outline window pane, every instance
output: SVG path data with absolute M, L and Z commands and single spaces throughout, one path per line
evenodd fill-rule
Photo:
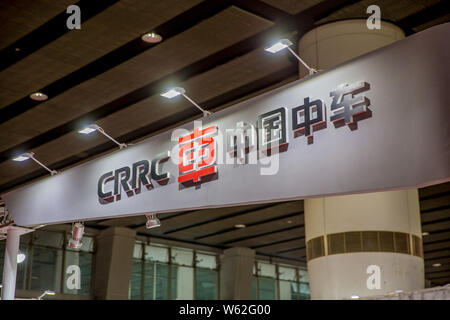
M 38 230 L 34 232 L 33 239 L 33 245 L 48 246 L 46 247 L 62 248 L 64 244 L 63 245 L 64 240 L 63 233 L 59 232 L 41 231 Z
M 296 283 L 295 282 L 285 281 L 280 280 L 280 284 L 279 282 L 280 288 L 280 300 L 291 300 L 295 299 L 295 295 L 293 291 L 293 288 L 295 291 L 296 287 Z M 291 286 L 294 285 L 294 288 Z
M 92 259 L 92 253 L 83 252 L 67 251 L 65 253 L 64 287 L 64 293 L 87 295 L 91 295 Z
M 193 266 L 193 250 L 172 248 L 171 253 L 171 258 L 172 258 L 171 262 L 175 264 L 186 266 Z
M 192 300 L 194 293 L 194 277 L 193 268 L 189 267 L 179 266 L 172 266 L 171 273 L 172 271 L 171 294 L 171 298 L 181 300 Z
M 142 299 L 141 294 L 142 272 L 142 261 L 137 260 L 133 260 L 132 267 L 130 283 L 130 290 L 129 295 L 130 299 L 134 300 L 138 300 Z
M 86 236 L 84 235 L 82 239 L 82 245 L 80 249 L 80 251 L 87 252 L 93 252 L 94 250 L 94 238 L 92 237 Z
M 276 281 L 275 279 L 263 278 L 258 278 L 258 292 L 259 300 L 275 300 L 276 298 Z
M 216 256 L 214 255 L 210 255 L 198 253 L 196 255 L 196 266 L 199 267 L 203 268 L 216 269 Z
M 36 290 L 40 291 L 51 290 L 56 292 L 60 292 L 62 271 L 62 250 L 34 247 L 33 250 L 32 265 L 32 269 L 31 290 Z
M 283 280 L 287 280 L 296 281 L 296 269 L 294 268 L 285 267 L 279 266 L 279 279 Z
M 133 253 L 133 258 L 136 259 L 142 259 L 142 252 L 143 250 L 142 243 L 135 243 Z
M 196 291 L 197 289 L 196 296 L 197 300 L 217 300 L 217 271 L 208 269 L 196 268 Z
M 154 272 L 155 268 L 154 269 L 155 264 L 151 262 L 145 262 L 144 269 L 144 299 L 147 300 L 153 300 L 154 298 L 154 293 L 155 276 Z
M 145 265 L 144 293 L 144 299 L 154 300 L 164 300 L 168 299 L 168 285 L 169 281 L 168 276 L 168 265 L 156 263 L 146 262 Z
M 307 270 L 299 269 L 299 275 L 300 279 L 298 279 L 302 282 L 308 282 L 309 284 L 309 278 Z
M 30 253 L 27 245 L 22 245 L 21 243 L 19 250 L 20 252 L 25 254 L 25 259 L 22 263 L 18 263 L 17 266 L 16 288 L 17 291 L 17 289 L 22 290 L 26 290 L 27 288 L 28 276 L 28 272 L 30 264 Z M 0 276 L 4 275 L 0 272 Z M 4 254 L 4 252 L 1 253 Z M 4 251 L 4 246 L 3 249 Z
M 145 259 L 147 260 L 161 262 L 167 263 L 169 262 L 168 257 L 168 248 L 155 246 L 146 245 L 145 250 Z
M 257 278 L 253 276 L 252 280 L 251 297 L 252 300 L 257 300 Z
M 275 265 L 271 264 L 258 262 L 258 274 L 259 276 L 270 277 L 276 278 L 276 274 Z
M 310 291 L 309 284 L 307 283 L 300 283 L 300 296 L 302 300 L 309 300 L 310 298 Z

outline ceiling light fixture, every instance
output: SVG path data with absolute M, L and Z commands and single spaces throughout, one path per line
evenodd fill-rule
M 76 249 L 77 249 L 81 248 L 82 244 L 82 242 L 81 242 L 84 232 L 84 226 L 82 222 L 77 222 L 73 224 L 72 231 L 72 235 L 70 240 L 69 241 L 69 247 Z
M 99 132 L 118 145 L 120 149 L 125 148 L 128 146 L 128 145 L 124 143 L 120 143 L 109 135 L 99 126 L 95 124 L 92 124 L 87 127 L 83 129 L 78 131 L 78 133 L 87 134 L 89 134 L 95 131 L 97 131 Z
M 13 161 L 17 161 L 19 162 L 31 159 L 37 163 L 42 167 L 51 173 L 51 175 L 57 174 L 58 172 L 50 169 L 43 164 L 34 157 L 34 153 L 32 152 L 28 152 L 30 153 L 24 153 L 12 159 Z
M 196 107 L 203 112 L 203 116 L 205 117 L 211 114 L 213 114 L 209 111 L 205 110 L 198 105 L 198 104 L 188 97 L 185 93 L 185 89 L 181 87 L 174 87 L 160 95 L 166 98 L 171 99 L 177 96 L 181 95 L 185 98 Z
M 235 228 L 244 228 L 247 226 L 244 224 L 237 224 L 236 223 Z
M 429 232 L 422 232 L 422 236 L 426 236 L 429 235 Z
M 431 265 L 434 267 L 439 267 L 443 265 L 440 263 L 436 263 Z
M 42 294 L 36 299 L 38 300 L 42 300 L 44 296 L 49 295 L 53 295 L 57 294 L 53 291 L 49 290 L 45 290 L 43 294 Z
M 17 255 L 17 263 L 21 263 L 26 259 L 26 255 L 24 253 L 20 252 Z
M 357 295 L 351 295 L 351 297 L 349 298 L 353 299 L 357 299 L 361 298 Z
M 147 229 L 155 228 L 156 227 L 160 227 L 161 225 L 161 223 L 159 219 L 158 219 L 156 214 L 148 214 L 150 215 L 146 215 L 147 219 L 146 226 Z
M 264 49 L 264 50 L 271 53 L 276 53 L 285 49 L 286 48 L 290 51 L 293 56 L 305 66 L 308 70 L 310 75 L 317 73 L 317 70 L 308 66 L 290 47 L 293 43 L 290 40 L 286 39 L 282 39 L 267 48 Z
M 156 33 L 152 32 L 148 33 L 147 33 L 141 36 L 141 39 L 145 42 L 155 44 L 153 43 L 158 43 L 162 41 L 162 36 Z
M 34 94 L 33 92 L 30 96 L 31 99 L 37 101 L 44 101 L 48 99 L 48 96 L 46 94 L 39 92 L 35 92 Z

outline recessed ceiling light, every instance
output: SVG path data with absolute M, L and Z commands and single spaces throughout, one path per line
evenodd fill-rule
M 20 48 L 15 48 L 15 51 L 18 52 L 20 51 Z
M 429 235 L 429 232 L 422 232 L 422 236 L 426 236 Z
M 244 224 L 237 224 L 236 223 L 235 228 L 244 228 L 247 226 Z
M 162 36 L 153 32 L 145 34 L 140 38 L 145 42 L 150 43 L 158 43 L 162 41 Z
M 44 101 L 48 99 L 48 96 L 43 93 L 39 92 L 36 92 L 32 94 L 31 93 L 30 97 L 32 100 L 39 101 Z
M 349 298 L 354 299 L 359 299 L 359 296 L 357 295 L 351 295 L 351 297 Z
M 288 219 L 287 224 L 291 224 L 292 222 L 293 221 L 289 220 Z
M 443 265 L 440 263 L 436 263 L 431 265 L 434 267 L 439 267 Z

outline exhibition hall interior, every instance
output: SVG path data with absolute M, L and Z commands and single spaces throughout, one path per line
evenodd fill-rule
M 449 0 L 133 0 L 9 0 L 0 2 L 0 271 L 2 300 L 450 300 L 450 157 L 449 102 L 444 83 L 448 83 L 450 20 Z M 251 152 L 261 152 L 254 162 L 270 158 L 276 169 L 269 174 L 249 160 Z M 220 144 L 213 134 L 224 137 L 224 159 L 234 159 L 232 164 L 220 163 Z M 240 131 L 230 141 L 227 129 L 236 126 Z

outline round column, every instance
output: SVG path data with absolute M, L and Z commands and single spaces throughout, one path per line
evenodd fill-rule
M 419 202 L 417 190 L 402 190 L 309 199 L 305 199 L 305 238 L 307 246 L 308 269 L 312 299 L 346 299 L 384 294 L 390 292 L 420 289 L 424 287 L 424 266 L 422 248 Z M 346 61 L 404 38 L 403 30 L 392 24 L 383 21 L 380 30 L 367 28 L 365 19 L 334 22 L 320 26 L 304 35 L 299 42 L 299 54 L 310 66 L 319 70 L 324 70 Z M 308 75 L 308 71 L 299 65 L 300 77 Z

